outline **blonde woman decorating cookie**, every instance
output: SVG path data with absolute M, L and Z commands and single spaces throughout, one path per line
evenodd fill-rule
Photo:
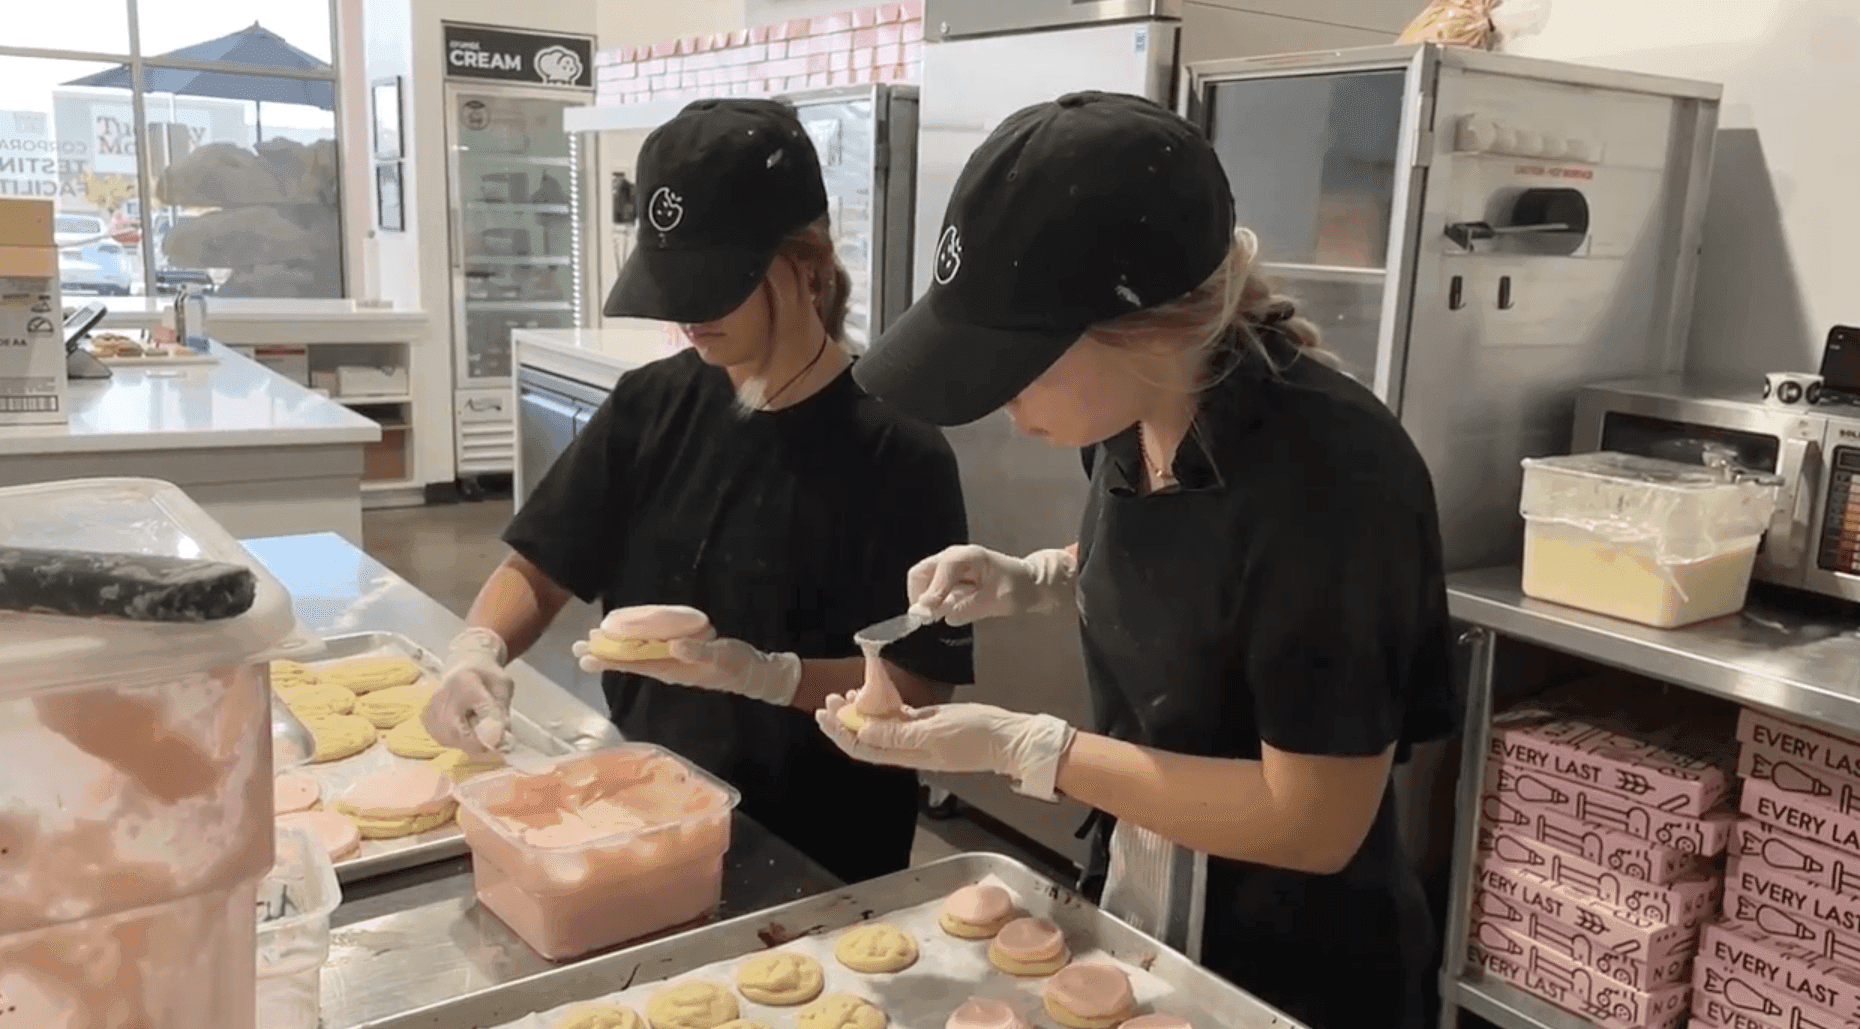
M 833 697 L 816 720 L 846 751 L 869 761 L 937 771 L 1002 773 L 1033 797 L 1068 796 L 1103 812 L 1096 862 L 1108 851 L 1103 821 L 1120 834 L 1144 830 L 1209 857 L 1202 961 L 1314 1029 L 1421 1026 L 1434 964 L 1433 930 L 1421 886 L 1399 842 L 1390 773 L 1412 743 L 1444 734 L 1452 726 L 1449 639 L 1435 503 L 1425 464 L 1391 412 L 1316 350 L 1317 331 L 1253 274 L 1254 237 L 1236 230 L 1232 194 L 1214 151 L 1190 124 L 1138 97 L 1085 92 L 1011 115 L 974 153 L 958 181 L 945 219 L 934 286 L 859 363 L 854 376 L 876 396 L 934 424 L 960 425 L 1005 407 L 1022 432 L 1084 453 L 1090 494 L 1076 543 L 1018 558 L 967 545 L 944 549 L 911 569 L 906 586 L 917 607 L 952 624 L 1044 611 L 1077 612 L 1096 721 L 1089 733 L 1054 718 L 970 703 L 918 708 L 852 732 L 836 716 L 847 700 Z
M 572 595 L 614 610 L 660 604 L 692 608 L 703 634 L 673 643 L 671 660 L 613 661 L 583 653 L 583 667 L 601 671 L 612 718 L 628 740 L 662 743 L 740 789 L 745 812 L 849 882 L 906 867 L 917 813 L 915 775 L 854 762 L 819 735 L 808 716 L 830 695 L 858 687 L 864 675 L 853 633 L 900 612 L 895 583 L 922 554 L 965 540 L 966 524 L 955 458 L 940 433 L 868 397 L 847 372 L 853 360 L 840 341 L 849 284 L 834 255 L 818 158 L 791 107 L 769 100 L 706 100 L 692 104 L 647 139 L 638 160 L 643 204 L 638 243 L 605 304 L 606 314 L 680 322 L 691 349 L 628 373 L 527 500 L 503 536 L 513 552 L 489 578 L 474 604 L 426 723 L 436 740 L 476 752 L 498 745 L 508 724 L 512 685 L 502 665 L 532 645 Z M 971 677 L 969 629 L 918 633 L 883 652 L 906 699 L 931 704 Z M 860 812 L 861 834 L 846 836 L 841 802 Z

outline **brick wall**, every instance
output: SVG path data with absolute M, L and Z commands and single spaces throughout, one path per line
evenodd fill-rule
M 651 45 L 615 47 L 595 54 L 598 106 L 671 100 L 683 101 L 720 96 L 761 96 L 827 86 L 920 81 L 923 41 L 922 0 L 868 6 L 821 17 L 799 19 L 704 36 L 688 36 Z

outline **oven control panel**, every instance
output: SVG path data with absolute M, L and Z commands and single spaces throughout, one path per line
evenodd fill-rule
M 1849 574 L 1860 574 L 1860 447 L 1835 447 L 1830 465 L 1817 566 L 1823 570 Z

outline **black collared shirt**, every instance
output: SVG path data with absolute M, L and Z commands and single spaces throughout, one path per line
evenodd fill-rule
M 1267 336 L 1271 364 L 1256 351 L 1229 348 L 1221 377 L 1204 391 L 1194 427 L 1174 456 L 1175 487 L 1149 494 L 1135 427 L 1086 452 L 1092 487 L 1080 534 L 1080 614 L 1088 677 L 1100 732 L 1166 750 L 1209 757 L 1258 759 L 1262 743 L 1297 754 L 1364 756 L 1443 736 L 1454 728 L 1455 701 L 1440 537 L 1431 478 L 1418 451 L 1393 415 L 1369 390 L 1274 334 Z M 1316 876 L 1223 860 L 1212 861 L 1204 953 L 1207 963 L 1316 1026 L 1348 1024 L 1358 1009 L 1376 1016 L 1353 1024 L 1399 1025 L 1393 992 L 1425 987 L 1432 935 L 1417 879 L 1401 851 L 1390 790 L 1358 856 L 1337 876 Z M 1310 977 L 1301 967 L 1365 984 L 1348 995 L 1293 986 Z M 1367 1009 L 1347 1006 L 1374 996 Z

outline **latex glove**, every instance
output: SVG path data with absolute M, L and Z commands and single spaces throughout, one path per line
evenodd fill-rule
M 1013 779 L 1016 791 L 1043 800 L 1054 800 L 1058 767 L 1077 730 L 1053 715 L 1017 713 L 986 704 L 957 703 L 918 708 L 906 707 L 901 719 L 869 720 L 856 735 L 838 719 L 840 709 L 853 701 L 854 693 L 830 697 L 816 716 L 821 729 L 844 751 L 858 760 L 927 771 L 953 773 L 993 772 Z
M 441 686 L 423 712 L 423 725 L 438 743 L 474 754 L 499 749 L 509 728 L 514 682 L 504 668 L 507 653 L 503 639 L 489 629 L 473 628 L 457 636 L 451 644 Z
M 1075 607 L 1076 562 L 1068 550 L 1050 549 L 1037 551 L 1020 559 L 973 544 L 952 546 L 915 564 L 907 574 L 907 591 L 912 611 L 932 620 L 940 619 L 956 627 L 984 619 Z
M 791 705 L 801 678 L 801 659 L 793 653 L 766 653 L 738 639 L 718 638 L 710 640 L 683 639 L 671 641 L 672 659 L 631 662 L 606 662 L 590 654 L 587 640 L 575 643 L 572 649 L 583 670 L 592 673 L 611 671 L 641 675 L 672 684 L 728 692 L 781 706 Z

